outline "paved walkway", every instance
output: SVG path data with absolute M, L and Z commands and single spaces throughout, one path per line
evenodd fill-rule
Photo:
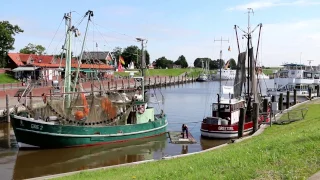
M 320 171 L 318 172 L 309 178 L 307 179 L 310 180 L 320 180 Z

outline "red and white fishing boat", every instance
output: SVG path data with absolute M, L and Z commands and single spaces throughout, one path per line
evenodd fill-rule
M 219 102 L 212 104 L 212 117 L 208 117 L 204 118 L 201 127 L 201 136 L 206 137 L 223 139 L 234 138 L 238 137 L 238 124 L 240 117 L 240 108 L 244 108 L 247 102 L 243 99 L 223 99 Z M 243 135 L 249 135 L 253 130 L 253 122 L 249 120 L 246 116 L 245 119 Z M 258 120 L 259 127 L 262 122 L 269 122 L 270 119 L 265 117 L 270 117 L 268 114 L 266 115 L 261 115 Z M 270 107 L 267 112 L 270 113 Z
M 230 87 L 223 86 L 223 93 L 221 83 L 222 76 L 220 70 L 220 91 L 218 95 L 218 101 L 212 104 L 212 115 L 203 119 L 201 126 L 201 136 L 211 138 L 234 138 L 238 136 L 238 125 L 240 117 L 240 108 L 245 108 L 245 118 L 243 135 L 247 135 L 253 131 L 252 111 L 253 107 L 253 103 L 260 103 L 262 106 L 262 99 L 261 92 L 258 93 L 258 75 L 256 65 L 256 60 L 258 56 L 254 56 L 252 44 L 251 34 L 256 28 L 252 32 L 250 29 L 250 24 L 247 33 L 242 37 L 246 37 L 247 41 L 247 47 L 245 52 L 240 53 L 239 42 L 237 36 L 238 49 L 239 51 L 237 67 L 234 85 Z M 262 122 L 269 122 L 269 118 L 270 109 L 270 105 L 262 116 L 262 110 L 260 105 L 259 110 L 260 114 L 258 118 L 258 126 L 259 128 Z M 262 24 L 259 24 L 260 29 L 257 48 L 259 45 L 260 35 Z M 230 94 L 229 97 L 224 99 L 223 94 Z M 220 50 L 220 59 L 222 59 L 222 50 Z M 235 25 L 236 36 L 237 34 L 237 26 Z M 249 16 L 252 10 L 249 8 Z M 235 98 L 230 97 L 232 93 Z M 221 63 L 219 67 L 223 67 Z M 248 72 L 248 77 L 246 72 L 246 71 Z

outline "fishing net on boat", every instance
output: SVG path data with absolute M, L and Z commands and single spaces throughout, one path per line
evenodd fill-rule
M 238 59 L 236 75 L 234 83 L 234 96 L 236 97 L 240 97 L 242 93 L 242 89 L 244 85 L 245 81 L 245 68 L 246 52 L 243 52 L 238 55 Z

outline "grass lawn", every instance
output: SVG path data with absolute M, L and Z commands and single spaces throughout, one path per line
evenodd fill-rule
M 165 180 L 170 179 L 257 179 L 306 179 L 315 173 L 320 170 L 320 114 L 318 111 L 320 104 L 308 104 L 309 110 L 305 120 L 298 121 L 287 125 L 274 125 L 266 129 L 261 135 L 253 137 L 250 139 L 208 152 L 170 160 L 162 160 L 138 165 L 88 172 L 83 172 L 70 176 L 59 178 L 64 180 L 71 179 L 104 179 L 122 180 L 133 179 L 161 179 Z
M 0 84 L 7 83 L 11 83 L 20 82 L 12 76 L 12 75 L 4 73 L 5 74 L 0 74 Z
M 273 74 L 274 69 L 275 70 L 279 70 L 281 68 L 271 68 L 267 69 L 263 69 L 263 73 L 267 75 L 269 75 Z

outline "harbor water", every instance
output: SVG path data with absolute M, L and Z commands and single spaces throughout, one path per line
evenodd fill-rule
M 157 137 L 119 144 L 88 147 L 41 150 L 27 150 L 19 151 L 15 139 L 12 129 L 8 123 L 0 123 L 0 168 L 1 180 L 12 179 L 22 179 L 74 171 L 91 168 L 101 167 L 152 159 L 160 159 L 165 156 L 170 156 L 195 152 L 203 150 L 223 144 L 230 140 L 214 140 L 202 139 L 200 133 L 201 122 L 203 117 L 211 115 L 211 103 L 217 99 L 217 94 L 219 90 L 219 82 L 198 82 L 157 89 L 152 89 L 148 90 L 150 103 L 149 106 L 154 106 L 159 112 L 162 107 L 168 118 L 168 131 L 180 131 L 182 123 L 187 124 L 193 137 L 197 140 L 196 144 L 181 145 L 177 144 L 171 144 L 165 135 Z M 261 80 L 261 89 L 264 94 L 267 88 L 272 88 L 273 84 L 273 80 Z M 232 85 L 233 81 L 223 81 L 222 85 Z

